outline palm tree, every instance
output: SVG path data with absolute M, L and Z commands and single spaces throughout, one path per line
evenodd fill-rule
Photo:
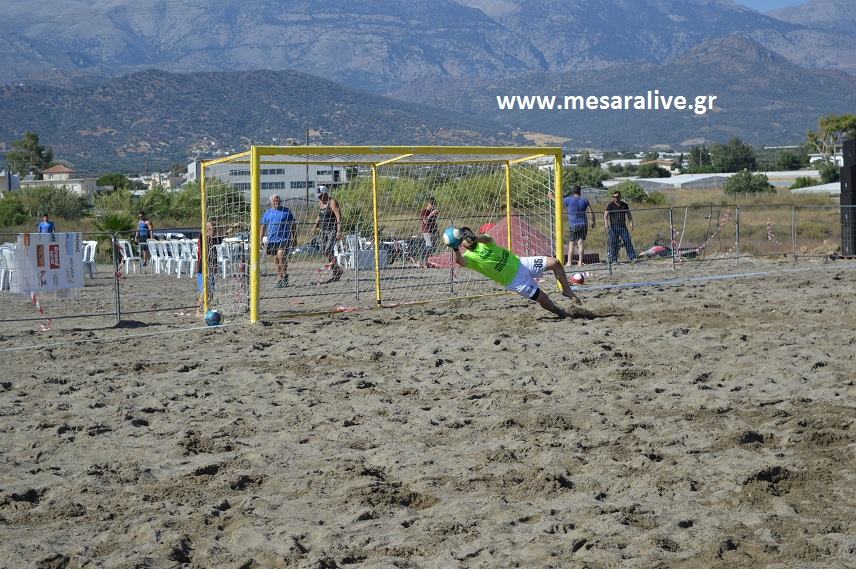
M 135 220 L 130 214 L 123 212 L 113 212 L 104 214 L 96 219 L 94 225 L 97 230 L 96 239 L 100 245 L 103 241 L 111 241 L 114 235 L 118 233 L 129 233 L 134 227 Z

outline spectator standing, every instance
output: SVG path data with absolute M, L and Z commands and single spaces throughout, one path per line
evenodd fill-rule
M 38 226 L 39 233 L 48 233 L 50 234 L 55 233 L 55 224 L 49 220 L 49 217 L 47 213 L 42 214 L 42 220 Z
M 439 213 L 436 207 L 436 202 L 434 197 L 429 197 L 425 206 L 420 212 L 421 229 L 425 247 L 422 262 L 423 267 L 427 266 L 427 261 L 428 257 L 435 248 L 439 237 L 438 224 L 437 222 Z
M 147 241 L 153 237 L 153 224 L 147 217 L 144 211 L 139 211 L 138 216 L 138 228 L 135 234 L 135 242 L 137 243 L 142 259 L 142 265 L 146 266 L 150 258 L 150 254 Z
M 572 196 L 564 198 L 563 203 L 568 213 L 568 217 L 570 232 L 570 238 L 568 246 L 568 264 L 572 264 L 575 245 L 576 243 L 578 250 L 578 266 L 583 266 L 584 252 L 584 245 L 587 237 L 588 225 L 586 214 L 587 211 L 591 213 L 592 224 L 592 228 L 596 228 L 596 217 L 588 199 L 581 197 L 581 187 L 578 185 L 574 185 L 572 191 Z
M 625 247 L 628 258 L 632 263 L 636 258 L 636 253 L 633 247 L 631 236 L 627 226 L 627 220 L 630 224 L 630 230 L 635 229 L 633 218 L 627 203 L 621 200 L 621 193 L 616 191 L 612 195 L 612 201 L 608 204 L 604 213 L 604 222 L 608 230 L 607 244 L 608 248 L 608 258 L 611 263 L 616 263 L 618 259 L 618 253 L 621 246 Z
M 333 274 L 329 282 L 334 282 L 340 279 L 344 271 L 338 264 L 334 252 L 335 243 L 341 239 L 341 226 L 342 216 L 340 206 L 337 200 L 331 197 L 326 186 L 321 185 L 316 188 L 316 192 L 319 202 L 319 214 L 316 220 L 314 228 L 320 232 L 319 242 L 321 251 L 327 258 Z
M 277 274 L 276 288 L 282 288 L 288 286 L 288 255 L 294 241 L 296 220 L 290 209 L 281 205 L 281 199 L 279 195 L 275 194 L 270 197 L 270 206 L 265 212 L 262 218 L 261 234 L 263 239 L 267 235 L 266 253 L 270 256 L 274 256 Z

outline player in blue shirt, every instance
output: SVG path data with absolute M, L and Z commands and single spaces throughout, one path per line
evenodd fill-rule
M 135 241 L 138 245 L 141 254 L 143 266 L 147 266 L 147 264 L 150 259 L 150 254 L 147 241 L 153 237 L 153 224 L 147 217 L 144 211 L 138 211 L 138 228 L 135 234 Z
M 564 198 L 563 203 L 568 213 L 568 217 L 570 232 L 570 238 L 568 246 L 568 264 L 573 264 L 573 258 L 575 242 L 578 246 L 579 253 L 578 260 L 578 266 L 583 266 L 584 250 L 584 246 L 587 235 L 588 227 L 586 213 L 587 211 L 591 213 L 592 221 L 592 228 L 596 228 L 596 217 L 588 199 L 581 198 L 581 187 L 578 185 L 574 185 L 572 191 L 572 196 Z
M 38 225 L 39 233 L 55 233 L 55 226 L 53 222 L 49 220 L 49 216 L 46 212 L 42 217 L 42 221 Z
M 261 232 L 262 238 L 267 237 L 266 253 L 271 256 L 275 256 L 275 262 L 278 278 L 276 288 L 282 288 L 288 285 L 287 265 L 288 261 L 288 254 L 294 242 L 296 220 L 289 208 L 281 206 L 281 200 L 279 195 L 274 194 L 270 198 L 270 207 L 263 213 Z

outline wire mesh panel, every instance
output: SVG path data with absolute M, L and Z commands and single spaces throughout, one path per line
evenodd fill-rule
M 195 228 L 172 229 L 168 228 L 159 228 L 150 236 L 140 236 L 137 230 L 115 233 L 116 274 L 122 315 L 128 319 L 136 319 L 135 315 L 146 313 L 160 313 L 163 317 L 157 320 L 173 321 L 177 318 L 192 318 L 198 295 L 196 274 L 199 266 L 198 238 L 199 230 Z M 110 248 L 109 241 L 102 246 Z
M 795 256 L 826 256 L 841 252 L 843 240 L 848 235 L 842 232 L 846 226 L 842 221 L 844 214 L 856 215 L 856 206 L 795 206 L 793 211 L 794 227 L 793 245 Z M 848 237 L 855 243 L 852 231 Z
M 697 260 L 706 260 L 735 257 L 737 253 L 737 212 L 735 206 L 723 205 L 708 205 L 706 206 L 687 206 L 672 209 L 672 225 L 674 230 L 673 247 L 678 262 Z
M 788 205 L 740 205 L 739 210 L 739 244 L 741 256 L 771 256 L 792 254 L 793 248 L 792 230 L 793 218 L 793 207 Z
M 669 209 L 659 208 L 644 208 L 634 209 L 631 205 L 631 213 L 633 217 L 635 229 L 631 233 L 632 242 L 639 262 L 654 262 L 666 260 L 671 264 L 672 248 L 670 234 L 670 222 Z
M 116 320 L 116 295 L 109 235 L 75 232 L 71 233 L 58 233 L 48 238 L 50 242 L 37 253 L 35 265 L 22 267 L 22 256 L 28 253 L 24 249 L 27 239 L 24 234 L 0 234 L 0 322 L 17 322 L 19 326 L 63 329 L 105 325 Z M 52 278 L 41 269 L 48 268 L 57 260 L 53 258 L 52 247 L 61 248 L 69 255 L 68 260 L 74 263 L 60 267 L 64 274 L 73 278 L 72 272 L 82 271 L 82 287 L 42 292 L 32 290 L 43 288 L 35 281 Z M 26 248 L 32 249 L 34 245 L 30 244 Z
M 260 309 L 261 313 L 346 309 L 374 304 L 375 282 L 373 267 L 368 261 L 373 258 L 370 240 L 372 221 L 370 167 L 353 164 L 330 166 L 311 164 L 306 166 L 310 185 L 307 199 L 304 179 L 300 179 L 295 192 L 276 195 L 282 204 L 276 207 L 271 194 L 262 200 L 260 215 L 263 238 L 260 286 Z
M 250 184 L 242 179 L 250 174 L 247 163 L 237 160 L 224 162 L 212 167 L 203 167 L 203 182 L 205 250 L 199 261 L 203 264 L 203 273 L 207 275 L 208 304 L 229 317 L 246 313 L 249 299 L 249 284 L 250 201 L 249 196 Z M 233 182 L 237 176 L 243 181 Z
M 429 165 L 391 164 L 378 167 L 377 174 L 381 293 L 384 301 L 395 302 L 429 301 L 444 298 L 486 293 L 498 289 L 489 280 L 474 271 L 462 270 L 454 263 L 451 251 L 441 242 L 441 234 L 446 227 L 469 227 L 473 232 L 489 234 L 501 245 L 511 244 L 511 249 L 520 255 L 550 254 L 552 244 L 550 220 L 545 217 L 538 219 L 538 211 L 550 212 L 547 186 L 539 184 L 540 196 L 536 198 L 532 191 L 532 180 L 518 173 L 511 177 L 511 209 L 507 208 L 506 164 L 485 162 L 476 164 L 433 164 Z
M 439 244 L 442 228 L 453 224 L 487 232 L 522 255 L 555 254 L 552 170 L 537 167 L 535 158 L 552 165 L 558 150 L 475 147 L 254 147 L 248 152 L 204 163 L 204 220 L 209 234 L 207 251 L 210 257 L 209 304 L 228 314 L 250 313 L 251 320 L 270 312 L 325 311 L 374 305 L 378 302 L 415 302 L 497 290 L 474 271 L 456 271 L 449 250 Z M 421 215 L 432 196 L 438 211 L 429 223 Z M 275 197 L 272 184 L 282 184 Z

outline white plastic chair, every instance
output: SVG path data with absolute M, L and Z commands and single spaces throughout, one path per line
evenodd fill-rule
M 163 255 L 163 248 L 159 240 L 153 239 L 147 239 L 146 243 L 149 251 L 149 263 L 154 274 L 160 274 L 161 271 L 165 262 Z
M 125 274 L 130 274 L 131 270 L 130 270 L 136 263 L 137 272 L 141 272 L 141 259 L 138 255 L 134 255 L 130 241 L 126 240 L 118 240 L 118 243 L 123 256 L 123 260 L 125 267 Z
M 97 241 L 83 241 L 83 249 L 82 249 L 84 269 L 88 271 L 90 278 L 94 278 L 94 274 L 97 272 L 96 261 L 96 255 Z
M 353 250 L 349 250 L 344 241 L 338 241 L 334 244 L 333 255 L 335 256 L 337 264 L 341 267 L 346 268 L 353 268 L 354 252 Z
M 181 249 L 180 243 L 174 240 L 162 241 L 164 249 L 167 268 L 167 273 L 172 274 L 180 269 Z
M 11 285 L 12 277 L 14 269 L 15 250 L 12 247 L 0 247 L 0 291 L 5 290 L 11 290 Z
M 224 278 L 228 276 L 232 270 L 233 261 L 229 249 L 229 244 L 225 243 L 214 245 L 214 246 L 220 271 L 220 275 Z
M 179 279 L 181 276 L 183 267 L 186 265 L 188 270 L 188 276 L 192 276 L 196 270 L 198 256 L 197 249 L 197 244 L 191 240 L 182 240 L 175 242 L 178 252 L 176 274 Z

